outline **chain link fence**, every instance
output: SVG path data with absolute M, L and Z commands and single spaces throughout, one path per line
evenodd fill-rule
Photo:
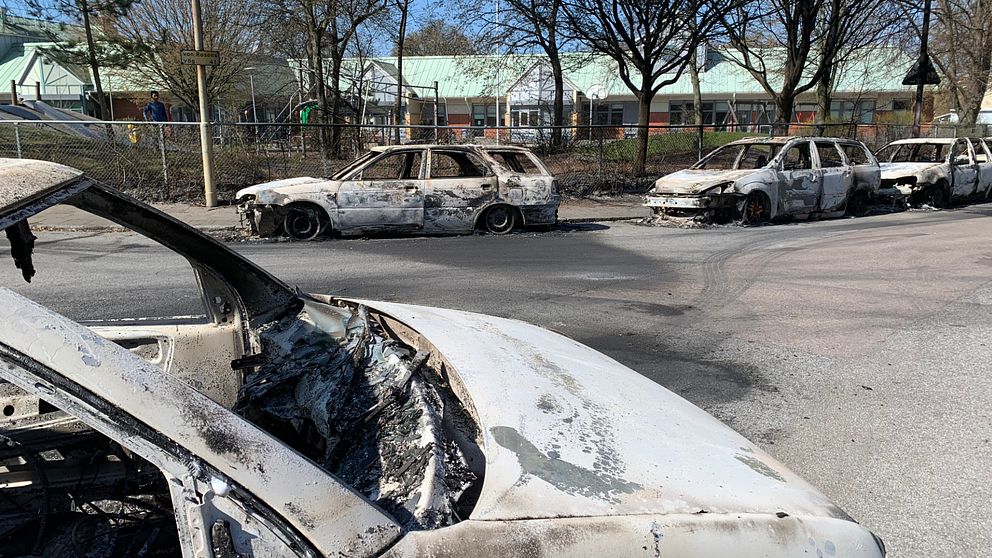
M 407 143 L 496 143 L 526 146 L 535 151 L 558 178 L 566 195 L 642 193 L 657 177 L 686 167 L 713 148 L 743 137 L 773 136 L 772 126 L 649 126 L 645 174 L 638 176 L 631 171 L 637 155 L 638 126 L 601 126 L 482 128 L 459 126 L 381 126 L 248 123 L 210 125 L 214 149 L 216 188 L 220 201 L 230 201 L 238 189 L 262 182 L 300 176 L 329 176 L 372 146 L 394 144 L 398 130 Z M 203 183 L 198 123 L 101 122 L 97 121 L 4 121 L 0 121 L 0 157 L 41 159 L 69 165 L 146 201 L 202 202 Z M 912 126 L 889 124 L 799 124 L 790 124 L 788 135 L 818 135 L 859 139 L 875 151 L 893 140 L 912 137 Z M 936 125 L 923 128 L 923 135 L 933 137 L 986 137 L 990 131 L 983 125 L 968 128 Z

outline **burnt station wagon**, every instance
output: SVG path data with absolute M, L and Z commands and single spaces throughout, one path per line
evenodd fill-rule
M 753 138 L 736 141 L 715 150 L 690 168 L 659 178 L 645 204 L 659 214 L 678 216 L 701 216 L 720 221 L 727 221 L 736 218 L 747 224 L 755 224 L 786 216 L 795 218 L 834 217 L 846 214 L 861 215 L 866 211 L 870 200 L 877 194 L 880 182 L 879 166 L 874 156 L 860 141 L 835 138 L 782 137 L 778 138 Z
M 496 234 L 505 234 L 520 226 L 549 226 L 555 224 L 560 200 L 557 181 L 538 158 L 527 149 L 508 146 L 444 145 L 375 147 L 328 179 L 304 177 L 274 181 L 243 189 L 236 194 L 241 214 L 253 233 L 262 236 L 285 234 L 296 239 L 311 239 L 330 230 L 347 236 L 377 231 L 405 231 L 432 234 L 460 234 L 479 229 Z

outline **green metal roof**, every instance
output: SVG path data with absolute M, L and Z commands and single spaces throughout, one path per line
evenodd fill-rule
M 440 97 L 492 97 L 498 90 L 502 94 L 531 67 L 546 58 L 536 54 L 517 55 L 431 56 L 404 56 L 404 83 L 408 86 L 431 87 L 434 81 L 438 81 Z M 906 92 L 913 88 L 901 85 L 902 78 L 913 62 L 912 58 L 894 48 L 880 48 L 865 52 L 859 59 L 842 65 L 837 77 L 836 93 L 887 92 Z M 633 95 L 619 77 L 616 62 L 607 56 L 585 53 L 567 53 L 562 55 L 564 77 L 583 92 L 595 85 L 603 85 L 611 97 Z M 735 52 L 713 49 L 706 70 L 699 75 L 702 95 L 765 94 L 758 82 L 744 69 L 729 59 Z M 658 95 L 669 96 L 692 95 L 690 76 L 686 72 L 676 82 L 661 89 Z M 395 57 L 373 58 L 386 71 L 395 77 Z M 420 97 L 431 96 L 431 92 L 425 89 L 412 89 Z M 777 87 L 779 81 L 773 77 L 772 85 Z M 497 90 L 497 71 L 499 79 Z

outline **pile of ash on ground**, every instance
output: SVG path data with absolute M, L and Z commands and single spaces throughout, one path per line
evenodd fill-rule
M 300 451 L 393 515 L 406 529 L 430 529 L 457 522 L 457 500 L 476 479 L 458 446 L 443 435 L 442 418 L 453 398 L 443 397 L 427 378 L 431 372 L 424 367 L 428 354 L 414 353 L 388 337 L 362 306 L 354 310 L 310 303 L 300 314 L 269 324 L 260 331 L 265 362 L 246 376 L 235 410 Z
M 635 225 L 665 227 L 687 229 L 705 229 L 735 227 L 740 227 L 740 223 L 715 223 L 709 218 L 704 216 L 684 217 L 661 215 L 652 215 L 652 216 L 640 218 L 633 221 Z

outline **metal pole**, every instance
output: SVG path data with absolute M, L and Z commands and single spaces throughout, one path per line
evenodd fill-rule
M 434 139 L 435 143 L 439 143 L 439 89 L 438 82 L 434 80 L 433 84 L 434 92 L 434 108 L 433 115 L 434 135 Z
M 205 203 L 207 207 L 213 207 L 217 205 L 215 189 L 212 144 L 209 123 L 209 111 L 206 82 L 206 67 L 202 65 L 196 65 L 196 70 L 200 120 L 200 135 L 204 181 L 204 191 Z M 194 31 L 194 49 L 198 51 L 203 50 L 203 42 L 202 21 L 200 5 L 200 0 L 191 0 Z
M 301 115 L 304 108 L 303 106 L 304 100 L 303 69 L 299 68 L 299 92 L 301 111 Z M 302 117 L 300 130 L 302 155 L 305 159 L 306 155 L 305 127 L 302 122 Z
M 913 133 L 914 137 L 919 137 L 921 130 L 922 110 L 924 87 L 923 81 L 929 67 L 928 44 L 929 25 L 931 6 L 931 0 L 925 0 L 924 4 L 923 21 L 921 32 L 921 39 L 918 63 L 919 73 L 919 83 L 917 83 L 914 107 L 914 114 Z
M 495 139 L 497 146 L 500 142 L 500 126 L 502 122 L 502 114 L 500 111 L 500 70 L 500 65 L 497 60 L 496 69 L 496 94 L 495 98 L 496 106 L 496 130 Z M 499 27 L 500 23 L 500 0 L 496 0 L 496 26 Z M 495 46 L 497 57 L 499 54 L 499 41 Z
M 112 91 L 112 84 L 110 75 L 108 73 L 107 78 L 108 91 L 107 91 L 109 99 L 109 107 L 110 117 L 112 121 L 116 120 L 114 115 L 114 111 Z
M 16 80 L 12 79 L 10 81 L 11 100 L 10 104 L 14 106 L 18 105 L 17 94 L 17 85 Z
M 163 172 L 163 183 L 166 189 L 168 187 L 168 173 L 166 153 L 164 138 L 164 124 L 158 124 L 158 132 L 161 161 Z
M 252 108 L 252 114 L 254 126 L 254 136 L 256 156 L 259 152 L 259 149 L 257 119 L 256 105 L 255 94 L 253 83 L 253 74 L 249 73 L 251 94 Z
M 37 102 L 42 100 L 41 85 L 40 81 L 36 81 L 35 84 L 35 92 Z
M 14 125 L 15 133 L 15 140 L 17 155 L 18 159 L 22 158 L 22 151 L 20 138 L 19 127 L 19 122 L 15 121 Z

